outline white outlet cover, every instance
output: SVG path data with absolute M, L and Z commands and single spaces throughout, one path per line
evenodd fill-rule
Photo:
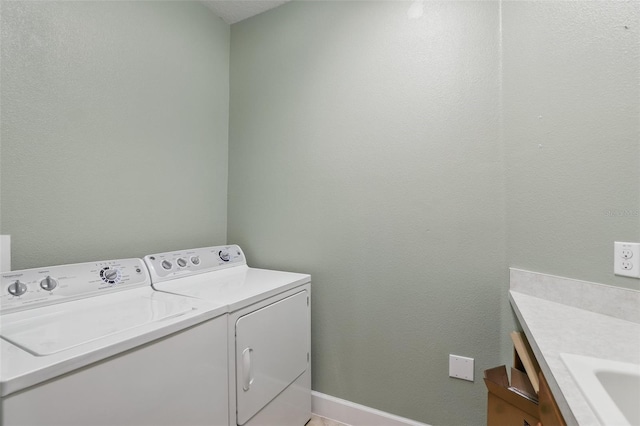
M 636 278 L 640 278 L 640 243 L 618 242 L 614 242 L 614 274 L 617 275 Z
M 474 382 L 474 359 L 462 356 L 455 355 L 449 354 L 449 376 L 452 377 L 470 381 Z

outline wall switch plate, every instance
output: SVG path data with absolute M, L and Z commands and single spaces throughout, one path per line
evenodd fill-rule
M 449 376 L 452 377 L 470 381 L 474 382 L 474 359 L 466 357 L 449 354 Z
M 614 242 L 614 274 L 617 275 L 636 278 L 640 278 L 640 243 L 618 242 Z
M 10 235 L 0 235 L 0 272 L 6 272 L 11 271 L 11 240 Z

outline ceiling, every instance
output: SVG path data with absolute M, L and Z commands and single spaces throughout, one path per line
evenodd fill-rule
M 212 10 L 228 24 L 233 24 L 281 5 L 291 0 L 202 0 L 203 3 Z

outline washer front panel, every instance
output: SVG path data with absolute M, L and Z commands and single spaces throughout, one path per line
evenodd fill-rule
M 138 339 L 130 350 L 119 348 L 112 356 L 92 363 L 83 368 L 79 365 L 62 376 L 58 367 L 56 377 L 44 377 L 22 391 L 1 396 L 1 424 L 9 425 L 50 426 L 54 425 L 77 426 L 97 425 L 122 426 L 145 425 L 151 426 L 204 425 L 218 426 L 229 425 L 227 365 L 227 345 L 219 343 L 226 340 L 227 321 L 224 315 L 171 333 L 166 337 L 148 342 Z M 15 362 L 5 364 L 3 360 L 3 369 L 16 367 Z M 61 354 L 31 358 L 42 359 L 56 357 Z

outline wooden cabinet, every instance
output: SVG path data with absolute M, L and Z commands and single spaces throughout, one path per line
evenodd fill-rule
M 539 416 L 542 426 L 566 426 L 566 423 L 552 394 L 545 378 L 541 371 L 538 373 L 539 383 Z
M 485 371 L 485 380 L 488 390 L 487 425 L 492 426 L 515 425 L 560 426 L 567 426 L 547 382 L 533 353 L 524 335 L 515 331 L 511 335 L 514 345 L 514 359 L 510 384 L 505 365 Z M 519 392 L 514 392 L 512 388 L 517 388 Z

